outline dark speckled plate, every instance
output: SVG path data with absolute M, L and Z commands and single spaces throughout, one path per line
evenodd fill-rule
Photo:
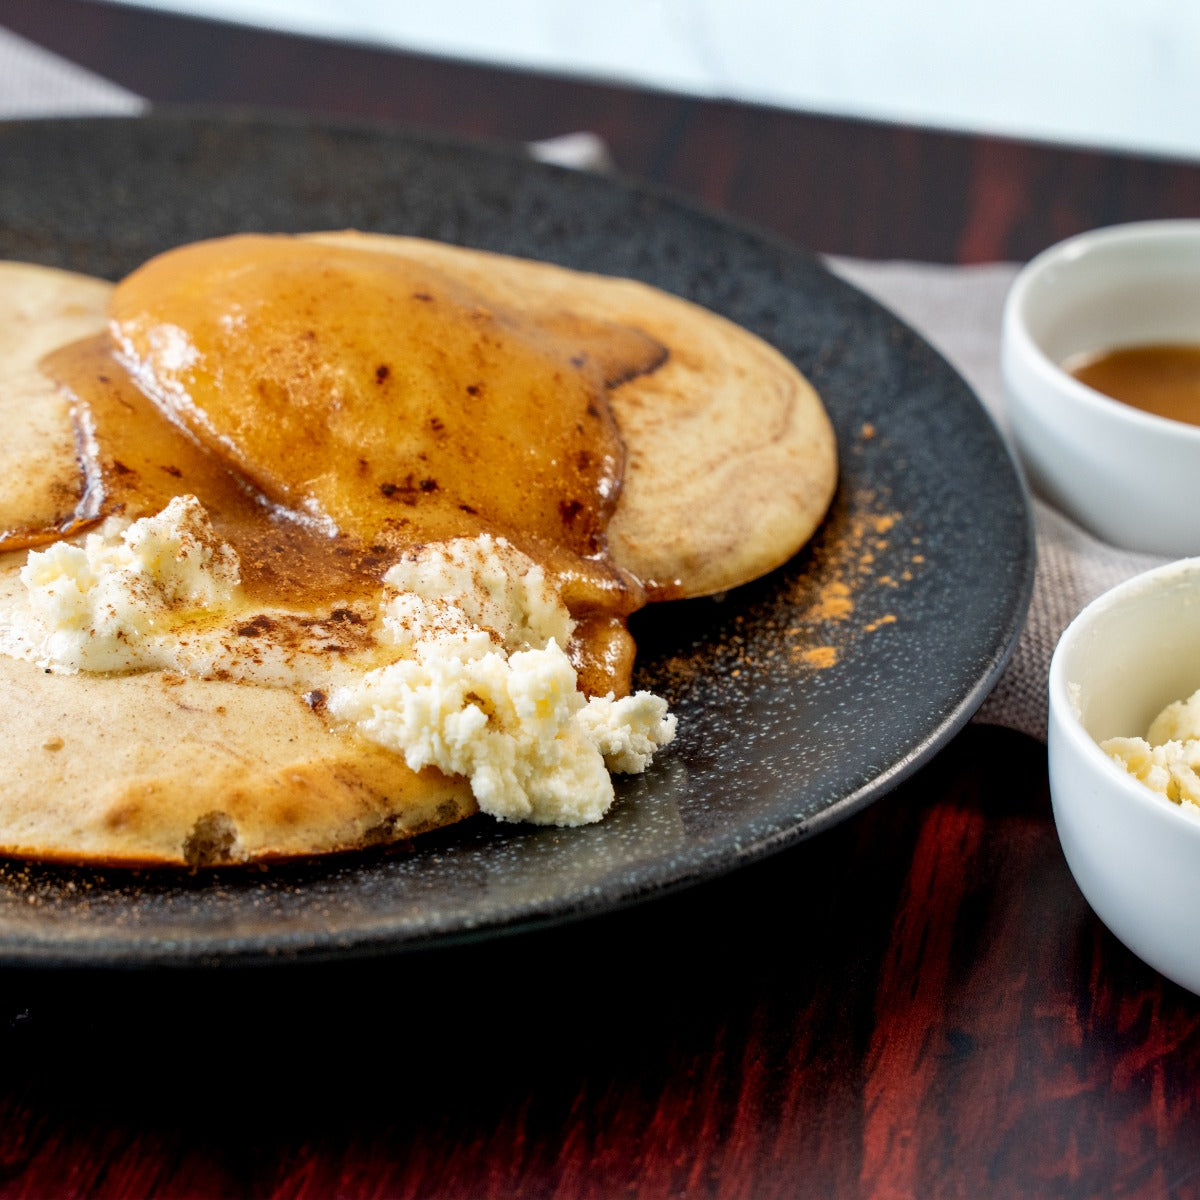
M 495 933 L 598 912 L 726 871 L 819 832 L 877 798 L 937 751 L 967 720 L 995 681 L 1025 615 L 1032 579 L 1033 543 L 1028 507 L 1017 473 L 992 424 L 959 376 L 907 327 L 800 251 L 627 183 L 539 166 L 514 153 L 372 129 L 169 115 L 142 119 L 0 124 L 0 254 L 116 278 L 155 252 L 189 240 L 237 231 L 354 227 L 424 235 L 650 281 L 725 314 L 774 343 L 813 379 L 839 433 L 842 481 L 831 515 L 811 548 L 774 575 L 722 598 L 661 607 L 641 614 L 639 684 L 667 694 L 680 718 L 679 740 L 645 776 L 621 781 L 616 809 L 603 824 L 578 831 L 497 826 L 480 819 L 398 852 L 212 876 L 131 874 L 16 865 L 0 868 L 0 961 L 9 964 L 193 964 L 382 953 Z

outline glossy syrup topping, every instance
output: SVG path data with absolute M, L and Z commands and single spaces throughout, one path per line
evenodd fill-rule
M 1090 387 L 1126 404 L 1152 414 L 1195 425 L 1200 425 L 1200 345 L 1183 343 L 1162 343 L 1119 347 L 1071 359 L 1063 365 L 1071 374 Z
M 402 549 L 427 541 L 490 532 L 502 535 L 546 566 L 579 624 L 575 650 L 585 691 L 627 690 L 633 654 L 623 618 L 645 601 L 641 586 L 607 559 L 604 533 L 621 487 L 624 448 L 606 399 L 609 388 L 661 364 L 666 351 L 639 330 L 552 314 L 535 320 L 488 303 L 444 274 L 398 255 L 277 236 L 246 235 L 183 247 L 152 260 L 116 287 L 110 311 L 112 336 L 65 348 L 43 364 L 74 396 L 87 479 L 79 512 L 84 519 L 119 511 L 132 519 L 157 511 L 174 495 L 191 492 L 205 503 L 217 531 L 238 550 L 248 595 L 299 609 L 377 590 L 381 574 Z

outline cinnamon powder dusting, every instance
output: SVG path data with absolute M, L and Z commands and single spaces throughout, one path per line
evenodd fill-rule
M 883 587 L 898 588 L 901 579 L 912 579 L 911 570 L 905 569 L 899 579 L 895 572 L 879 573 L 877 567 L 884 554 L 892 550 L 892 536 L 903 521 L 903 513 L 882 507 L 879 498 L 869 491 L 859 491 L 839 523 L 835 515 L 832 524 L 840 526 L 815 547 L 813 570 L 797 578 L 787 591 L 799 614 L 786 630 L 783 641 L 790 663 L 818 671 L 836 666 L 847 643 L 859 634 L 876 632 L 882 625 L 896 622 L 895 614 L 875 615 L 866 624 L 856 619 L 867 591 Z
M 837 649 L 833 646 L 817 646 L 804 651 L 800 656 L 801 661 L 806 665 L 818 669 L 824 669 L 836 665 L 837 659 Z
M 865 487 L 840 496 L 805 554 L 808 561 L 786 570 L 774 587 L 749 609 L 722 621 L 719 604 L 712 614 L 721 627 L 710 629 L 702 654 L 695 647 L 666 656 L 649 667 L 659 690 L 670 694 L 685 687 L 701 673 L 749 685 L 759 669 L 787 667 L 802 675 L 836 667 L 856 643 L 902 621 L 891 605 L 925 564 L 919 531 L 910 527 L 904 513 L 889 505 L 887 497 Z

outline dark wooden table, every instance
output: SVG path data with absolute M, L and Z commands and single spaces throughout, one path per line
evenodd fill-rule
M 1044 745 L 1009 731 L 971 726 L 914 779 L 834 830 L 748 870 L 647 906 L 558 930 L 359 965 L 180 974 L 8 973 L 0 977 L 0 1197 L 740 1197 L 1200 1196 L 1200 1001 L 1143 966 L 1099 924 L 1071 881 L 1050 818 Z M 524 141 L 587 128 L 604 136 L 622 172 L 662 184 L 822 252 L 961 263 L 1025 258 L 1066 233 L 1116 220 L 1200 214 L 1200 166 L 808 116 L 342 46 L 71 0 L 0 0 L 0 23 L 158 102 L 251 105 L 380 119 L 472 136 Z

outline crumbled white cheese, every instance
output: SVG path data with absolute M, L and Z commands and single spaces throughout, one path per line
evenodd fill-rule
M 654 751 L 674 739 L 675 720 L 661 699 L 644 692 L 616 702 L 611 697 L 586 699 L 578 689 L 575 668 L 553 638 L 544 648 L 520 650 L 507 655 L 472 638 L 441 635 L 414 644 L 414 656 L 369 673 L 358 685 L 336 690 L 327 701 L 332 715 L 355 724 L 366 737 L 402 755 L 414 771 L 429 766 L 468 778 L 480 809 L 501 819 L 573 826 L 593 822 L 605 815 L 615 797 L 609 769 L 636 773 L 646 768 Z
M 16 633 L 35 657 L 69 671 L 121 671 L 158 664 L 148 654 L 155 635 L 187 621 L 192 614 L 228 604 L 239 587 L 239 563 L 235 551 L 216 536 L 203 507 L 193 495 L 174 498 L 160 514 L 130 523 L 110 521 L 102 531 L 87 535 L 81 547 L 64 541 L 30 553 L 19 577 L 27 590 L 28 610 Z
M 480 628 L 495 636 L 507 651 L 546 646 L 551 639 L 565 647 L 573 632 L 574 622 L 540 566 L 501 537 L 482 534 L 474 538 L 458 538 L 415 548 L 407 553 L 384 575 L 384 582 L 396 592 L 385 608 L 384 621 L 398 645 L 429 637 L 435 628 L 453 628 L 462 632 Z
M 1187 699 L 1170 704 L 1155 718 L 1144 737 L 1113 737 L 1101 743 L 1101 749 L 1144 784 L 1195 815 L 1200 816 L 1200 690 Z
M 649 766 L 655 751 L 672 740 L 676 725 L 675 716 L 667 714 L 667 702 L 649 692 L 640 691 L 620 699 L 614 699 L 611 693 L 604 697 L 591 697 L 574 719 L 602 755 L 608 770 L 618 773 L 641 774 Z
M 1200 738 L 1200 690 L 1186 700 L 1172 702 L 1156 717 L 1147 731 L 1146 738 L 1151 744 L 1157 746 L 1170 741 L 1194 741 Z
M 111 671 L 171 669 L 202 677 L 236 678 L 262 685 L 328 689 L 328 712 L 404 758 L 415 771 L 430 766 L 468 778 L 481 809 L 502 819 L 573 825 L 599 820 L 615 796 L 609 772 L 641 773 L 676 731 L 664 700 L 645 692 L 621 699 L 583 696 L 567 652 L 575 623 L 541 567 L 502 538 L 486 535 L 427 544 L 409 551 L 388 572 L 370 647 L 341 659 L 320 650 L 335 633 L 285 612 L 251 614 L 239 601 L 239 565 L 235 551 L 216 536 L 201 503 L 189 495 L 174 500 L 157 517 L 108 525 L 78 545 L 62 542 L 30 555 L 19 576 L 26 589 L 25 605 L 0 613 L 0 650 L 62 670 Z M 276 644 L 286 627 L 288 647 Z
M 419 546 L 388 572 L 385 581 L 398 592 L 386 603 L 384 621 L 391 635 L 410 655 L 367 674 L 359 683 L 335 690 L 327 700 L 332 715 L 353 724 L 368 738 L 402 755 L 414 771 L 430 766 L 467 777 L 481 809 L 501 819 L 573 826 L 596 821 L 610 808 L 614 794 L 609 770 L 637 773 L 645 770 L 655 750 L 673 740 L 676 725 L 663 700 L 644 692 L 623 699 L 585 698 L 578 688 L 576 672 L 563 647 L 574 628 L 570 616 L 538 565 L 503 539 L 484 536 Z
M 30 553 L 18 577 L 19 590 L 0 589 L 0 652 L 62 673 L 167 670 L 202 678 L 231 679 L 267 687 L 287 687 L 301 692 L 352 680 L 373 666 L 375 612 L 358 604 L 355 625 L 363 627 L 365 636 L 352 638 L 334 614 L 325 622 L 308 613 L 247 606 L 241 593 L 237 552 L 217 536 L 201 503 L 193 496 L 176 497 L 159 514 L 132 522 L 112 518 L 78 544 L 63 541 Z M 340 604 L 343 614 L 353 606 Z

